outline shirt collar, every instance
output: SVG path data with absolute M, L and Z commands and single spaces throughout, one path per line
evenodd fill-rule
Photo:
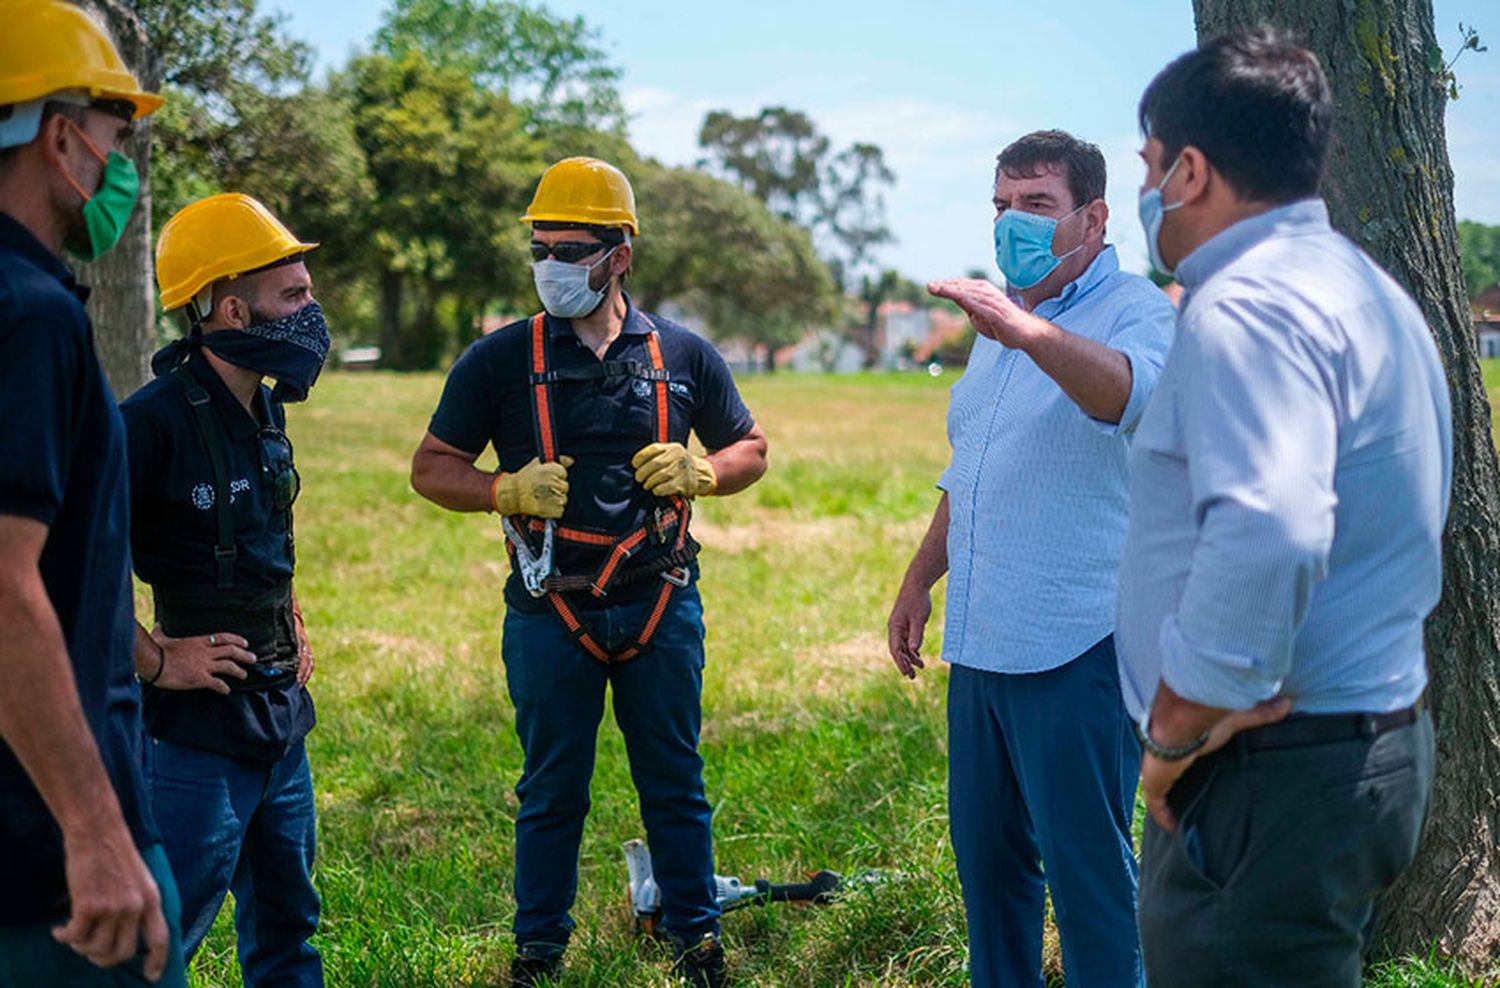
M 1059 294 L 1038 303 L 1034 311 L 1044 317 L 1058 315 L 1066 311 L 1108 278 L 1119 271 L 1119 265 L 1116 250 L 1112 245 L 1106 245 L 1083 273 L 1065 286 Z
M 82 303 L 86 302 L 90 294 L 90 288 L 78 283 L 74 275 L 61 258 L 43 245 L 28 228 L 4 212 L 0 212 L 0 247 L 14 251 L 49 275 L 55 278 Z
M 212 402 L 231 439 L 237 442 L 242 442 L 254 437 L 262 425 L 243 406 L 200 350 L 194 351 L 189 358 L 187 366 L 190 373 L 208 392 Z M 274 424 L 269 420 L 269 409 L 263 406 L 262 413 L 267 415 L 266 425 Z M 260 404 L 262 397 L 258 386 L 256 400 Z
M 1204 284 L 1215 274 L 1257 244 L 1272 237 L 1328 232 L 1330 228 L 1326 204 L 1319 198 L 1309 198 L 1278 207 L 1242 220 L 1224 229 L 1199 246 L 1178 264 L 1174 275 L 1187 291 L 1192 291 Z
M 626 312 L 621 335 L 632 336 L 645 336 L 654 331 L 655 327 L 650 318 L 640 311 L 634 304 L 628 292 L 621 292 L 626 304 Z M 550 334 L 555 337 L 573 334 L 571 320 L 558 318 L 549 314 L 544 318 Z

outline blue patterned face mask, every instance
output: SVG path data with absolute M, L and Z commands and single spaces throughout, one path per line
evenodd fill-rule
M 1007 208 L 995 222 L 994 231 L 996 261 L 1010 288 L 1021 290 L 1028 289 L 1040 283 L 1065 259 L 1082 249 L 1083 242 L 1063 255 L 1053 254 L 1052 244 L 1057 225 L 1085 208 L 1086 203 L 1059 219 Z
M 153 357 L 152 368 L 159 377 L 185 359 L 192 348 L 204 347 L 227 362 L 274 378 L 277 382 L 273 394 L 280 402 L 304 401 L 318 376 L 332 344 L 323 311 L 316 301 L 287 316 L 257 323 L 243 329 L 225 329 L 206 334 L 196 327 L 190 336 L 170 344 Z

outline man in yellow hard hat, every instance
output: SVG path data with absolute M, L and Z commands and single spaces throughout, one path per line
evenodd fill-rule
M 122 403 L 129 442 L 133 561 L 137 574 L 152 590 L 156 628 L 136 627 L 135 669 L 145 684 L 146 764 L 155 814 L 181 894 L 185 952 L 190 959 L 211 926 L 228 891 L 234 891 L 239 960 L 246 986 L 321 986 L 321 958 L 308 939 L 316 932 L 320 905 L 311 877 L 315 845 L 314 798 L 304 739 L 314 723 L 313 702 L 305 686 L 314 666 L 292 587 L 294 565 L 292 507 L 299 488 L 282 402 L 305 399 L 327 356 L 330 338 L 303 256 L 318 245 L 299 240 L 256 199 L 225 193 L 194 202 L 173 216 L 160 231 L 156 260 L 163 309 L 185 312 L 189 333 L 152 359 L 157 377 Z
M 508 326 L 471 346 L 455 366 L 411 468 L 413 487 L 450 511 L 497 512 L 505 519 L 515 566 L 507 585 L 502 653 L 525 762 L 517 793 L 514 935 L 518 944 L 511 984 L 525 987 L 558 973 L 571 930 L 580 837 L 587 810 L 597 731 L 608 685 L 627 748 L 663 901 L 663 929 L 676 948 L 678 972 L 695 985 L 719 985 L 725 977 L 714 885 L 711 821 L 698 749 L 704 645 L 695 553 L 687 522 L 694 497 L 738 493 L 766 470 L 766 439 L 746 408 L 720 355 L 705 339 L 636 308 L 623 289 L 639 229 L 631 187 L 621 171 L 597 159 L 569 158 L 546 171 L 524 220 L 531 223 L 535 285 L 546 312 Z M 500 470 L 491 474 L 473 465 L 487 445 L 497 451 Z M 704 457 L 687 450 L 690 431 L 708 448 Z
M 139 691 L 131 674 L 131 601 L 125 432 L 96 354 L 92 328 L 83 306 L 87 293 L 62 260 L 63 249 L 90 260 L 112 246 L 135 207 L 136 174 L 124 150 L 134 121 L 158 108 L 161 98 L 143 91 L 102 28 L 77 7 L 53 0 L 0 0 L 0 572 L 0 814 L 0 987 L 183 985 L 176 891 L 146 800 L 141 772 Z

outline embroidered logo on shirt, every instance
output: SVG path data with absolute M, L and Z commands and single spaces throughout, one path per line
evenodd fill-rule
M 216 501 L 215 488 L 209 483 L 199 483 L 193 487 L 190 493 L 190 499 L 193 506 L 198 509 L 206 511 L 212 508 Z M 231 482 L 230 488 L 231 494 L 231 504 L 236 502 L 238 494 L 248 493 L 251 489 L 250 481 L 244 477 Z
M 640 378 L 632 379 L 632 389 L 635 396 L 639 398 L 646 398 L 650 396 L 652 390 L 652 386 L 650 382 Z

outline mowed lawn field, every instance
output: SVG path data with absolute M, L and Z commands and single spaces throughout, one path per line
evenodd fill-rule
M 944 695 L 947 673 L 936 663 L 913 684 L 897 676 L 884 652 L 884 618 L 907 562 L 937 502 L 934 481 L 947 460 L 943 418 L 952 372 L 944 376 L 771 376 L 742 380 L 743 393 L 771 439 L 771 471 L 759 485 L 732 499 L 705 499 L 697 509 L 708 639 L 703 744 L 721 874 L 792 881 L 811 869 L 880 870 L 888 879 L 829 907 L 754 907 L 725 916 L 724 931 L 737 984 L 771 986 L 964 985 L 964 915 L 946 830 Z M 325 906 L 319 945 L 331 986 L 413 987 L 503 985 L 510 954 L 512 824 L 521 758 L 499 655 L 500 589 L 507 570 L 498 524 L 489 516 L 447 514 L 417 497 L 408 487 L 408 462 L 442 386 L 440 375 L 326 374 L 309 403 L 288 410 L 305 490 L 297 505 L 298 587 L 318 665 L 312 685 L 321 721 L 309 740 L 320 818 L 318 881 Z M 585 839 L 567 986 L 669 985 L 665 955 L 631 933 L 621 843 L 643 835 L 621 738 L 606 712 Z M 238 985 L 228 907 L 193 967 L 199 988 Z M 1463 985 L 1440 964 L 1408 959 L 1372 971 L 1371 985 Z M 938 655 L 942 615 L 940 586 L 925 655 Z M 1051 937 L 1047 965 L 1060 984 L 1060 960 Z M 1489 366 L 1490 387 L 1500 386 L 1500 368 Z

